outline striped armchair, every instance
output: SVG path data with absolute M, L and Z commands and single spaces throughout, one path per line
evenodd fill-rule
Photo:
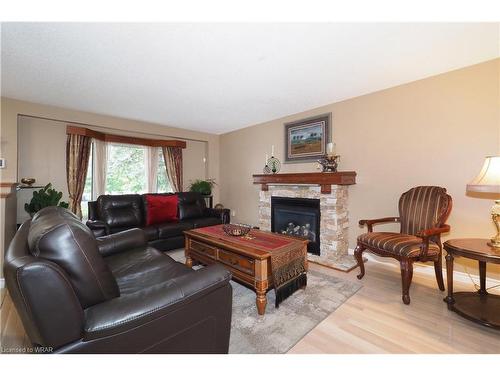
M 390 217 L 372 220 L 360 220 L 359 225 L 367 225 L 368 232 L 359 236 L 357 240 L 357 246 L 355 250 L 355 256 L 361 272 L 357 277 L 361 279 L 365 273 L 362 255 L 365 249 L 380 256 L 396 258 L 400 263 L 402 280 L 402 299 L 405 304 L 410 304 L 409 290 L 413 273 L 413 262 L 418 261 L 424 262 L 433 261 L 438 285 L 440 290 L 444 290 L 444 284 L 442 272 L 442 246 L 440 237 L 441 233 L 447 232 L 451 229 L 445 223 L 451 211 L 452 205 L 452 197 L 446 193 L 446 188 L 431 186 L 419 186 L 411 189 L 403 194 L 399 201 L 399 217 Z M 382 232 L 373 232 L 373 225 L 381 223 L 393 223 L 398 221 L 401 226 L 400 233 Z

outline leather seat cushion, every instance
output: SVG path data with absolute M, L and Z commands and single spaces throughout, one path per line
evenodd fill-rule
M 177 262 L 167 255 L 149 246 L 147 249 L 135 249 L 107 257 L 105 259 L 117 281 L 121 294 L 129 294 L 185 274 L 194 271 L 180 263 Z
M 421 238 L 411 235 L 397 233 L 383 232 L 370 232 L 362 234 L 357 238 L 358 242 L 369 247 L 380 249 L 392 254 L 405 257 L 418 257 L 421 252 L 421 246 L 423 242 Z M 435 255 L 439 253 L 439 247 L 430 241 L 427 255 Z
M 183 236 L 183 231 L 188 230 L 193 228 L 193 225 L 191 223 L 182 221 L 184 222 L 169 222 L 161 224 L 155 225 L 158 229 L 158 235 L 159 239 L 164 239 L 177 236 Z
M 146 236 L 147 242 L 156 240 L 159 238 L 158 229 L 156 226 L 149 226 L 141 228 L 144 232 Z
M 124 227 L 110 227 L 109 229 L 109 233 L 111 234 L 118 233 L 131 229 L 136 228 L 137 227 L 131 226 L 128 226 Z
M 194 228 L 199 228 L 209 226 L 218 225 L 222 223 L 221 219 L 220 218 L 210 217 L 202 217 L 204 218 L 191 219 L 186 221 L 192 224 Z

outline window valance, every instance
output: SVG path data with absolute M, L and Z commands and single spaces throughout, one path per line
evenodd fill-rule
M 97 131 L 87 128 L 68 125 L 66 133 L 69 134 L 85 136 L 108 142 L 131 144 L 147 146 L 154 147 L 171 147 L 186 148 L 186 142 L 179 140 L 167 140 L 157 139 L 141 138 L 125 136 L 114 134 L 105 133 Z

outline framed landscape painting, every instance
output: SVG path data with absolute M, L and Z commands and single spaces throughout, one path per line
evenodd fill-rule
M 326 155 L 326 146 L 330 139 L 330 131 L 331 113 L 285 124 L 285 162 L 301 162 L 314 161 Z

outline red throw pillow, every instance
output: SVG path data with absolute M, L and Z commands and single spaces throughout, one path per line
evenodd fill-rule
M 175 194 L 170 195 L 152 194 L 145 194 L 146 202 L 146 226 L 166 222 L 174 222 L 178 221 L 177 212 L 178 200 L 178 196 Z

